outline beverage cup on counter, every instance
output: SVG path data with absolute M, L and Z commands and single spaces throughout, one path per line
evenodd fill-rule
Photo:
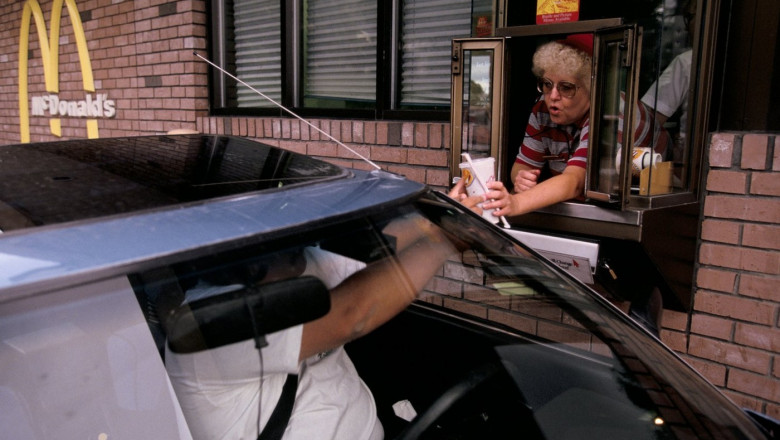
M 644 147 L 646 148 L 632 148 L 632 176 L 638 176 L 643 169 L 654 165 L 663 161 L 661 155 L 655 152 L 650 148 Z M 619 172 L 622 156 L 621 154 L 622 148 L 618 150 L 616 158 L 616 168 Z
M 485 194 L 487 189 L 486 185 L 495 180 L 495 159 L 492 157 L 467 160 L 464 156 L 464 161 L 459 165 L 461 173 L 461 179 L 464 180 L 464 185 L 468 196 L 480 195 Z M 483 210 L 482 217 L 494 223 L 499 223 L 499 217 L 492 215 L 493 209 L 489 210 Z M 481 203 L 477 205 L 482 207 Z

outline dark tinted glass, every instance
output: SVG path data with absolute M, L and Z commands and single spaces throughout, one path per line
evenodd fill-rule
M 260 293 L 244 286 L 264 286 L 281 279 L 289 281 L 299 277 L 311 248 L 335 257 L 357 271 L 376 274 L 375 270 L 388 262 L 391 275 L 383 285 L 389 295 L 407 290 L 420 266 L 404 266 L 405 251 L 447 241 L 453 246 L 445 260 L 417 293 L 418 302 L 370 334 L 348 344 L 346 348 L 359 373 L 372 392 L 387 438 L 594 439 L 722 439 L 760 438 L 760 432 L 742 412 L 666 348 L 594 292 L 590 292 L 503 235 L 499 229 L 431 194 L 406 205 L 363 218 L 314 224 L 305 234 L 296 234 L 132 276 L 133 287 L 162 353 L 169 330 L 161 317 L 172 316 L 168 310 L 207 296 L 208 304 L 192 314 L 223 304 L 227 311 L 238 296 L 253 298 Z M 243 330 L 220 331 L 212 326 L 199 332 L 208 341 L 198 348 L 200 355 L 219 363 L 236 361 L 225 357 L 221 348 L 243 333 L 245 345 L 251 333 L 245 323 Z M 296 284 L 288 284 L 278 312 L 267 299 L 262 312 L 266 320 L 275 322 L 287 307 L 300 312 L 309 300 Z M 424 421 L 412 426 L 394 415 L 392 405 L 406 399 Z M 193 395 L 176 394 L 184 408 Z M 231 314 L 225 321 L 233 324 L 243 322 Z M 407 428 L 415 435 L 396 437 Z
M 333 165 L 245 139 L 220 136 L 184 135 L 81 140 L 0 147 L 0 231 L 111 215 L 255 191 L 274 190 L 283 187 L 302 184 L 343 175 L 346 171 Z

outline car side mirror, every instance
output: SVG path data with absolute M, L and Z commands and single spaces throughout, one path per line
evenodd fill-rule
M 182 304 L 171 312 L 167 319 L 167 342 L 171 351 L 175 353 L 191 353 L 214 348 L 250 339 L 254 339 L 263 344 L 265 335 L 322 317 L 330 311 L 330 299 L 329 290 L 318 278 L 308 276 L 254 286 Z

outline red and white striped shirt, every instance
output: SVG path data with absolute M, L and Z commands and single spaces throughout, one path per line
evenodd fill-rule
M 530 115 L 523 142 L 515 161 L 537 169 L 541 169 L 547 164 L 553 176 L 562 173 L 567 166 L 587 167 L 587 158 L 589 142 L 589 112 L 578 123 L 563 126 L 555 123 L 551 120 L 548 109 L 544 100 L 539 100 L 534 106 Z M 634 147 L 653 147 L 653 114 L 651 109 L 639 101 L 634 111 Z M 622 144 L 623 122 L 623 95 L 621 92 L 621 102 L 617 136 L 618 144 L 616 148 L 621 148 Z
M 552 122 L 548 109 L 544 100 L 539 100 L 534 106 L 530 115 L 523 142 L 517 155 L 516 162 L 541 170 L 547 163 L 553 175 L 562 173 L 565 168 L 570 165 L 586 168 L 589 131 L 589 114 L 586 114 L 578 123 L 563 126 Z

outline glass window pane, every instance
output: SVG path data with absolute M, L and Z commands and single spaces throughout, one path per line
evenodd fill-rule
M 281 3 L 277 0 L 235 0 L 234 5 L 235 46 L 236 54 L 236 71 L 237 77 L 277 102 L 281 101 Z M 238 85 L 236 92 L 239 107 L 274 107 L 272 103 L 250 89 L 242 85 Z
M 598 167 L 598 173 L 592 172 L 592 178 L 591 189 L 615 197 L 619 195 L 621 186 L 620 182 L 618 154 L 621 140 L 623 101 L 626 91 L 627 71 L 621 64 L 621 58 L 623 54 L 621 48 L 622 40 L 618 39 L 606 43 L 601 54 L 603 60 L 602 78 L 598 79 L 602 85 L 599 111 L 594 122 L 598 130 L 597 144 L 591 143 L 591 148 L 595 148 L 598 153 L 590 157 L 598 158 L 598 162 L 590 165 Z
M 492 83 L 493 50 L 464 50 L 463 74 L 468 80 L 463 82 L 462 113 L 462 152 L 468 152 L 474 158 L 491 157 L 491 131 L 492 121 L 491 114 L 493 90 Z
M 372 108 L 376 99 L 377 25 L 377 3 L 357 0 L 309 0 L 305 3 L 304 32 L 305 67 L 304 80 L 305 105 L 315 107 L 365 107 L 366 103 Z
M 655 115 L 655 151 L 662 155 L 663 160 L 672 162 L 674 176 L 672 182 L 674 191 L 687 191 L 691 163 L 691 151 L 689 123 L 689 98 L 691 91 L 691 76 L 694 69 L 692 44 L 696 21 L 697 2 L 694 0 L 666 1 L 661 9 L 659 6 L 658 31 L 660 35 L 657 46 L 648 51 L 650 57 L 654 57 L 642 72 L 647 77 L 649 73 L 651 82 L 648 86 L 640 88 L 640 99 Z
M 420 105 L 449 105 L 450 97 L 449 75 L 452 38 L 470 37 L 472 6 L 471 0 L 405 0 L 403 4 L 401 46 L 402 50 L 401 61 L 401 106 Z

